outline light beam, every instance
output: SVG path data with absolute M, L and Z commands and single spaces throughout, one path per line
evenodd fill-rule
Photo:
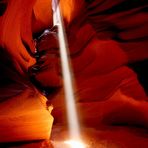
M 57 0 L 53 0 L 52 2 L 53 16 L 54 25 L 57 25 L 58 29 L 58 35 L 60 51 L 61 61 L 62 70 L 64 86 L 66 104 L 67 110 L 68 122 L 70 133 L 70 138 L 73 139 L 77 139 L 78 141 L 81 139 L 80 136 L 80 131 L 78 121 L 77 113 L 75 103 L 74 93 L 73 90 L 73 86 L 71 74 L 70 63 L 68 58 L 67 43 L 67 42 L 63 25 L 63 20 L 60 11 L 59 5 Z M 83 147 L 79 147 L 77 148 L 81 148 Z

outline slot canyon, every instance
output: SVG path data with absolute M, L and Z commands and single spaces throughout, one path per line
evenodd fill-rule
M 120 0 L 116 1 L 106 0 L 58 0 L 63 21 L 64 33 L 66 38 L 68 55 L 70 66 L 70 70 L 73 82 L 73 91 L 80 129 L 81 136 L 88 148 L 148 148 L 148 49 L 148 3 L 144 0 Z M 65 96 L 61 60 L 58 32 L 58 28 L 55 24 L 54 26 L 52 0 L 0 0 L 0 147 L 5 148 L 68 148 L 60 143 L 64 142 L 69 136 L 69 126 L 67 120 L 67 113 Z

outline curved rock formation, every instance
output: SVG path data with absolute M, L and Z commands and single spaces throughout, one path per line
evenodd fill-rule
M 53 117 L 51 116 L 52 106 L 47 106 L 46 103 L 47 99 L 33 86 L 28 77 L 27 70 L 28 72 L 28 67 L 35 63 L 35 59 L 36 58 L 32 57 L 35 51 L 35 46 L 33 42 L 32 31 L 31 26 L 32 28 L 32 12 L 35 1 L 10 0 L 7 4 L 7 9 L 3 14 L 0 19 L 0 72 L 0 118 L 0 142 L 8 142 L 25 141 L 32 140 L 47 139 L 50 137 L 51 129 L 53 122 Z
M 110 3 L 109 1 L 104 2 L 94 1 L 96 2 L 86 3 L 82 2 L 79 6 L 75 5 L 76 10 L 76 14 L 73 15 L 73 11 L 69 10 L 70 21 L 65 16 L 66 22 L 66 31 L 68 39 L 70 53 L 72 65 L 74 72 L 74 77 L 76 81 L 75 92 L 76 100 L 79 107 L 81 111 L 82 117 L 81 115 L 82 120 L 85 124 L 94 125 L 97 127 L 101 124 L 105 124 L 104 121 L 109 121 L 110 124 L 137 124 L 147 126 L 147 113 L 140 110 L 143 105 L 146 110 L 146 106 L 147 97 L 142 87 L 138 81 L 135 73 L 129 68 L 127 66 L 128 63 L 134 61 L 134 59 L 129 57 L 131 52 L 127 49 L 121 48 L 120 43 L 115 37 L 109 35 L 102 27 L 105 27 L 114 33 L 119 33 L 109 28 L 110 22 L 116 18 L 121 17 L 121 13 L 126 18 L 126 13 L 132 13 L 140 9 L 142 10 L 145 6 L 141 4 L 137 9 L 131 7 L 125 13 L 115 9 L 111 14 L 107 12 L 113 7 L 115 7 L 123 3 L 123 1 Z M 62 99 L 63 95 L 61 91 L 61 94 L 57 94 L 57 95 L 53 101 L 55 108 L 53 112 L 58 121 L 62 116 L 62 112 L 65 111 L 63 101 Z M 57 48 L 57 45 L 48 48 L 48 42 L 54 43 L 50 38 L 50 33 L 49 37 L 41 39 L 37 45 L 39 52 L 43 50 L 49 52 L 53 48 Z M 40 79 L 45 78 L 47 74 L 41 72 L 41 74 L 37 73 L 36 78 L 43 83 Z M 141 50 L 137 53 L 137 57 L 135 60 L 145 59 L 146 54 L 144 53 L 138 56 L 138 54 Z M 128 23 L 128 17 L 124 22 L 127 27 L 135 23 Z M 44 80 L 44 85 L 50 86 L 49 82 Z M 125 111 L 123 110 L 127 110 L 131 113 L 129 117 Z M 134 111 L 138 113 L 138 117 L 134 117 Z M 44 60 L 50 61 L 53 58 L 47 57 L 49 58 Z M 103 19 L 108 19 L 108 17 L 111 19 L 107 21 L 103 21 Z M 115 23 L 119 23 L 119 21 L 115 19 Z M 62 6 L 64 2 L 60 1 Z M 144 115 L 144 119 L 140 119 L 143 117 Z M 139 35 L 138 38 L 142 37 Z M 102 24 L 103 26 L 98 26 Z M 146 48 L 143 49 L 146 51 Z M 39 75 L 42 77 L 37 76 Z M 55 57 L 58 60 L 59 59 Z

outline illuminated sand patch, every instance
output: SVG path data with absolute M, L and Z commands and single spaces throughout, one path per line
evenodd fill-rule
M 90 148 L 88 146 L 81 141 L 75 140 L 67 140 L 65 141 L 52 141 L 52 146 L 53 144 L 54 148 Z
M 71 148 L 86 148 L 86 145 L 81 141 L 72 140 L 68 140 L 63 142 Z

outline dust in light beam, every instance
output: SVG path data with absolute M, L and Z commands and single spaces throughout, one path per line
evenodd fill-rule
M 67 46 L 67 42 L 64 29 L 62 15 L 61 17 L 60 8 L 58 2 L 58 0 L 52 0 L 53 18 L 54 26 L 57 26 L 58 28 L 58 35 L 60 50 L 61 62 L 63 78 L 65 95 L 65 101 L 67 110 L 68 126 L 69 124 L 70 140 L 68 141 L 64 141 L 68 144 L 71 144 L 71 147 L 73 148 L 72 145 L 77 145 L 77 148 L 84 148 L 86 147 L 82 144 L 83 143 L 77 142 L 82 140 L 80 140 L 80 132 L 78 120 L 76 108 L 75 104 L 75 100 L 74 96 L 72 79 L 71 74 L 71 70 L 69 61 L 68 56 Z M 79 140 L 77 141 L 74 140 Z

